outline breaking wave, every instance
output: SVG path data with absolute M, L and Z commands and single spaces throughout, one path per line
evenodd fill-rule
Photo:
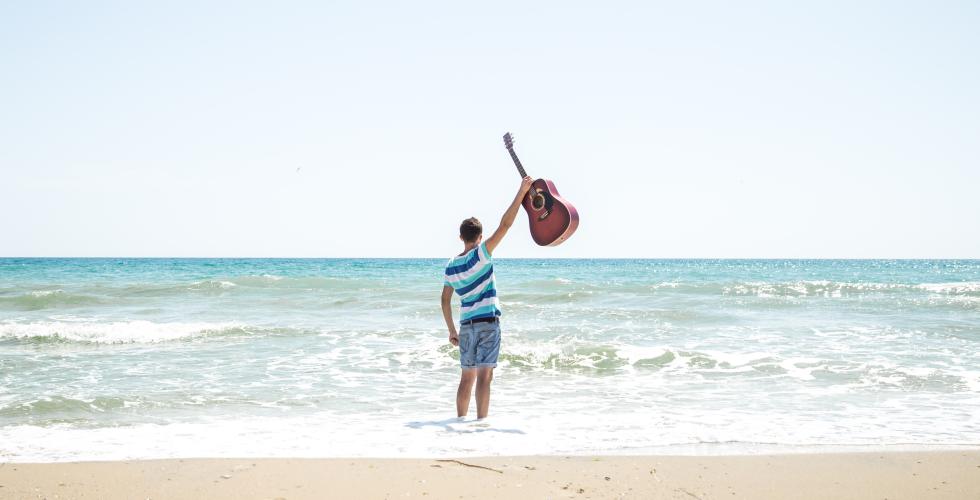
M 182 322 L 158 323 L 142 320 L 131 321 L 99 322 L 93 321 L 72 321 L 0 322 L 0 340 L 14 340 L 36 342 L 75 342 L 99 344 L 140 343 L 155 343 L 203 337 L 238 335 L 248 335 L 256 330 L 234 322 L 217 323 L 201 322 Z

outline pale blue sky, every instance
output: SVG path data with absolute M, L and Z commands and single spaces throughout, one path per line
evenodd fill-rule
M 516 134 L 518 151 L 530 175 L 551 178 L 583 215 L 579 233 L 559 248 L 538 248 L 529 238 L 524 213 L 496 255 L 504 257 L 980 257 L 980 3 L 974 2 L 401 2 L 388 5 L 357 2 L 4 2 L 0 10 L 0 256 L 447 256 L 458 251 L 458 221 L 476 215 L 492 230 L 520 181 L 499 139 L 507 129 Z

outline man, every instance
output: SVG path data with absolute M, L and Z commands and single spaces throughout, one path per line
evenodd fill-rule
M 522 200 L 533 182 L 530 177 L 524 177 L 517 194 L 504 214 L 496 231 L 483 243 L 482 224 L 475 218 L 466 219 L 461 223 L 459 239 L 464 243 L 463 252 L 449 260 L 445 272 L 445 279 L 441 299 L 442 310 L 449 332 L 449 340 L 452 345 L 459 347 L 462 372 L 456 399 L 458 417 L 466 417 L 474 383 L 476 387 L 477 416 L 480 420 L 488 416 L 490 388 L 500 349 L 500 331 L 499 318 L 501 314 L 493 272 L 492 255 L 514 222 Z M 452 316 L 451 299 L 454 291 L 461 296 L 460 327 L 458 333 Z

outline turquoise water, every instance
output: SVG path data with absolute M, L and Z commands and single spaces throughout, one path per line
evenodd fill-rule
M 502 361 L 496 374 L 490 419 L 485 423 L 452 419 L 459 355 L 448 345 L 439 307 L 444 259 L 0 259 L 0 458 L 10 460 L 62 460 L 196 456 L 398 456 L 671 452 L 693 446 L 704 452 L 768 445 L 805 449 L 818 446 L 951 445 L 980 444 L 980 261 L 680 260 L 496 260 L 503 318 Z

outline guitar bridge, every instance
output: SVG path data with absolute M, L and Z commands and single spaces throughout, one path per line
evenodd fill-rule
M 540 221 L 542 221 L 550 215 L 550 211 L 549 210 L 545 210 L 538 218 L 537 220 Z

